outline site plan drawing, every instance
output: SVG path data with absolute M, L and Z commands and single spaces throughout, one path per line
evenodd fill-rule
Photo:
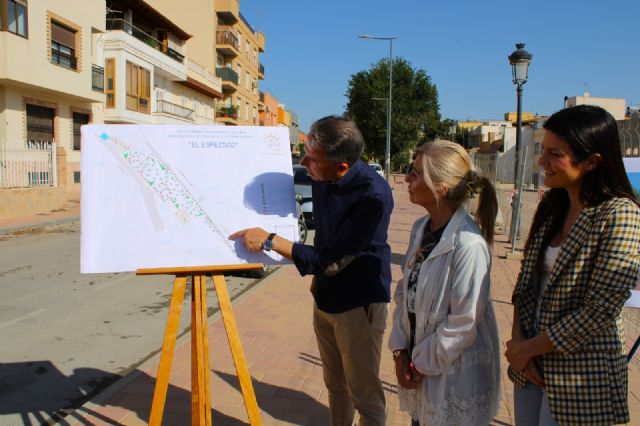
M 258 226 L 294 241 L 298 238 L 288 129 L 275 127 L 146 125 L 89 125 L 82 127 L 81 272 L 86 273 L 133 271 L 139 268 L 220 265 L 261 262 L 267 264 L 288 262 L 275 253 L 248 253 L 240 243 L 229 240 L 227 236 L 241 229 Z

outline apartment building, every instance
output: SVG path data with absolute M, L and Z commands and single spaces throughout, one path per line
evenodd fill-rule
M 265 52 L 265 39 L 263 34 L 254 30 L 250 23 L 239 13 L 239 0 L 217 0 L 215 4 L 217 21 L 216 40 L 216 73 L 222 80 L 222 87 L 223 97 L 217 108 L 217 121 L 229 125 L 259 125 L 259 108 L 260 104 L 258 82 L 263 79 L 265 74 L 263 65 L 259 61 L 259 54 Z
M 259 101 L 260 101 L 259 108 L 259 126 L 278 126 L 278 105 L 280 102 L 273 95 L 268 92 L 260 92 Z
M 58 150 L 51 153 L 48 162 L 50 167 L 39 171 L 13 172 L 6 167 L 26 161 L 5 157 L 0 183 L 4 198 L 26 196 L 25 205 L 37 204 L 32 197 L 42 197 L 49 210 L 64 207 L 65 186 L 79 182 L 80 166 L 80 125 L 102 121 L 104 97 L 103 90 L 103 63 L 99 38 L 105 31 L 105 1 L 99 0 L 84 3 L 80 9 L 75 2 L 63 2 L 55 0 L 0 0 L 0 146 L 4 156 L 10 149 L 13 154 L 20 150 L 51 150 L 54 143 Z M 56 155 L 64 158 L 63 165 L 55 174 Z M 17 213 L 29 214 L 34 212 L 13 206 Z M 35 181 L 42 184 L 42 188 L 35 188 Z M 17 190 L 26 186 L 33 191 Z M 19 155 L 36 155 L 31 151 Z M 22 184 L 23 177 L 28 181 Z
M 215 120 L 215 101 L 222 97 L 221 80 L 213 73 L 213 24 L 208 20 L 197 20 L 206 14 L 207 9 L 213 17 L 212 2 L 205 0 L 186 0 L 179 3 L 179 7 L 173 2 L 162 0 L 107 0 L 106 31 L 101 38 L 104 53 L 105 69 L 105 123 L 158 124 L 213 124 Z
M 172 0 L 146 0 L 149 4 L 168 17 L 181 28 L 186 28 L 191 36 L 185 43 L 186 56 L 185 60 L 187 76 L 187 80 L 179 81 L 169 90 L 165 88 L 172 83 L 160 79 L 154 86 L 159 97 L 175 96 L 182 102 L 187 104 L 194 112 L 194 124 L 216 124 L 215 119 L 216 103 L 222 99 L 222 79 L 216 75 L 216 55 L 214 46 L 216 30 L 214 3 L 212 0 L 184 0 L 179 2 Z

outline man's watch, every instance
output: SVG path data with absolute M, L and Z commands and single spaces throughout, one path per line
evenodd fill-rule
M 276 233 L 271 233 L 267 238 L 262 244 L 262 249 L 265 251 L 271 251 L 273 247 L 273 239 L 276 235 Z

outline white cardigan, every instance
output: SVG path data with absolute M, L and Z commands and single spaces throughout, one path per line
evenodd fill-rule
M 491 256 L 489 248 L 472 219 L 461 206 L 453 215 L 439 242 L 421 266 L 416 289 L 416 342 L 411 357 L 416 369 L 426 376 L 417 390 L 408 390 L 398 386 L 400 407 L 419 420 L 421 425 L 488 425 L 497 412 L 500 399 L 500 355 L 497 325 L 490 297 L 490 278 Z M 403 267 L 403 277 L 396 287 L 394 298 L 393 326 L 389 340 L 389 350 L 403 349 L 409 346 L 409 324 L 407 310 L 406 291 L 410 268 L 406 265 L 418 248 L 429 216 L 425 216 L 414 223 L 410 243 Z

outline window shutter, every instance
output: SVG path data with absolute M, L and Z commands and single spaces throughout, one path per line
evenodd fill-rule
M 75 31 L 61 25 L 53 21 L 51 23 L 51 33 L 52 41 L 62 44 L 75 50 Z

